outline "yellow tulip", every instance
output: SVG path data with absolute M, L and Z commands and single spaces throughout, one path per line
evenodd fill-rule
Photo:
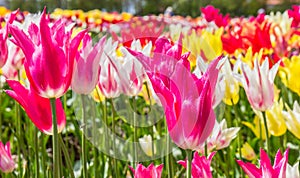
M 224 95 L 223 102 L 228 105 L 232 105 L 237 103 L 239 99 L 239 87 L 240 89 L 239 83 L 233 76 L 233 74 L 238 74 L 239 62 L 235 62 L 234 66 L 232 71 L 231 65 L 229 60 L 226 60 L 221 70 L 221 71 L 224 75 L 225 87 L 225 91 Z
M 266 111 L 266 117 L 267 121 L 268 129 L 271 135 L 278 136 L 280 136 L 286 133 L 287 128 L 285 122 L 285 121 L 283 117 L 282 110 L 283 112 L 283 103 L 281 99 L 280 100 L 279 102 L 276 101 L 271 108 Z
M 281 69 L 279 75 L 280 76 L 283 83 L 291 90 L 295 92 L 300 96 L 300 85 L 299 81 L 300 73 L 299 67 L 300 69 L 300 56 L 292 56 L 292 58 L 291 59 L 285 58 L 283 58 L 284 67 L 279 68 Z
M 300 109 L 299 105 L 297 101 L 295 101 L 293 106 L 293 110 L 291 110 L 289 106 L 286 104 L 287 111 L 283 111 L 282 113 L 286 122 L 286 125 L 288 129 L 293 135 L 299 139 L 300 139 Z
M 243 158 L 248 160 L 249 161 L 255 160 L 257 156 L 256 155 L 253 149 L 247 141 L 246 143 L 244 143 L 241 149 L 242 156 Z
M 259 116 L 256 115 L 254 118 L 253 123 L 248 122 L 244 122 L 243 120 L 242 124 L 243 124 L 249 128 L 250 128 L 257 138 L 261 138 L 263 140 L 267 139 L 266 138 L 266 134 L 265 129 L 263 122 L 263 119 L 260 119 Z M 260 128 L 262 129 L 261 134 L 260 132 Z M 260 135 L 262 135 L 262 138 L 261 137 Z

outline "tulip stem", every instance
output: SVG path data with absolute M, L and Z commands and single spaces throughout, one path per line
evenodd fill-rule
M 86 146 L 87 142 L 86 144 L 86 139 L 85 134 L 87 133 L 86 124 L 87 126 L 86 114 L 86 110 L 85 106 L 86 106 L 84 99 L 84 95 L 81 95 L 82 109 L 82 110 L 83 125 L 82 126 L 83 130 L 82 135 L 82 157 L 83 173 L 83 178 L 87 178 L 87 167 L 86 163 L 87 161 Z
M 62 150 L 63 151 L 66 162 L 66 164 L 69 170 L 70 174 L 70 176 L 71 178 L 75 178 L 75 176 L 73 170 L 71 161 L 68 150 L 65 144 L 64 143 L 62 138 L 60 134 L 59 136 L 59 140 Z
M 193 151 L 191 150 L 186 150 L 187 158 L 187 162 L 186 166 L 187 164 L 186 173 L 186 178 L 191 178 L 192 164 L 192 157 Z
M 58 131 L 57 124 L 56 107 L 56 99 L 54 98 L 50 98 L 51 107 L 52 113 L 52 120 L 53 134 L 52 138 L 53 144 L 53 178 L 60 178 L 59 171 L 59 152 L 58 147 L 59 149 L 58 140 Z
M 265 112 L 261 113 L 263 114 L 264 127 L 265 127 L 266 134 L 266 138 L 267 150 L 265 151 L 269 152 L 270 150 L 270 143 L 268 129 L 266 117 L 266 113 Z
M 168 176 L 169 178 L 173 178 L 174 177 L 173 174 L 172 158 L 171 145 L 171 140 L 169 136 L 167 136 L 167 160 L 166 160 L 168 168 Z
M 115 175 L 115 177 L 119 177 L 118 172 L 117 163 L 116 154 L 117 156 L 116 152 L 115 137 L 116 133 L 115 128 L 115 110 L 113 102 L 113 99 L 110 99 L 111 104 L 112 120 L 112 129 L 113 133 L 112 133 L 113 149 L 113 155 L 114 153 L 113 160 L 113 164 Z
M 35 129 L 34 132 L 34 137 L 35 153 L 35 165 L 36 163 L 35 172 L 36 170 L 35 175 L 36 176 L 34 177 L 39 178 L 39 163 L 40 165 L 39 160 L 39 151 L 38 147 L 39 149 L 38 136 L 38 129 L 37 127 L 33 128 Z
M 135 97 L 136 96 L 132 97 L 133 114 L 133 119 L 134 135 L 134 139 L 133 144 L 134 154 L 133 161 L 134 167 L 135 169 L 138 163 L 137 154 L 136 142 L 137 144 L 137 128 L 136 124 L 137 126 L 136 111 L 136 102 Z

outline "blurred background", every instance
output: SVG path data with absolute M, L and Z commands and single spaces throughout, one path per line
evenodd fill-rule
M 174 15 L 190 16 L 195 17 L 200 15 L 199 8 L 210 4 L 220 9 L 223 14 L 229 13 L 232 16 L 243 16 L 256 15 L 259 9 L 264 9 L 267 13 L 271 11 L 283 11 L 290 8 L 294 4 L 300 4 L 300 0 L 0 0 L 0 5 L 5 6 L 12 10 L 19 8 L 22 10 L 26 10 L 30 12 L 37 12 L 42 10 L 44 6 L 47 6 L 48 10 L 51 11 L 58 7 L 65 9 L 81 9 L 85 11 L 95 9 L 99 9 L 103 11 L 112 12 L 129 12 L 136 15 L 141 15 L 158 14 L 163 13 L 168 7 L 172 7 Z

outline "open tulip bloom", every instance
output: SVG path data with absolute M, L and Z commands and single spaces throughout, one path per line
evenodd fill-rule
M 299 170 L 294 168 L 297 168 L 298 164 L 294 164 L 296 165 L 292 167 L 288 164 L 288 155 L 289 149 L 287 149 L 284 153 L 284 155 L 281 154 L 280 150 L 278 150 L 276 155 L 275 158 L 273 166 L 271 165 L 271 161 L 266 152 L 262 149 L 260 151 L 260 168 L 257 168 L 254 164 L 250 163 L 245 163 L 241 160 L 237 160 L 237 163 L 241 166 L 244 171 L 249 177 L 250 178 L 267 178 L 272 177 L 285 178 L 285 177 L 289 178 L 291 177 L 295 178 L 299 177 Z
M 12 90 L 6 90 L 5 92 L 11 97 L 17 101 L 23 108 L 29 117 L 36 127 L 46 134 L 51 135 L 53 134 L 52 121 L 52 117 L 50 104 L 50 100 L 46 98 L 44 98 L 36 94 L 32 89 L 28 89 L 19 83 L 21 82 L 11 80 L 7 80 L 8 85 L 10 86 Z M 60 99 L 56 99 L 56 106 L 57 122 L 58 130 L 59 134 L 62 131 L 66 124 L 66 117 Z
M 51 24 L 49 16 L 45 14 L 47 13 L 45 8 L 40 19 L 39 24 L 31 23 L 28 29 L 28 33 L 26 33 L 21 29 L 14 25 L 8 26 L 13 37 L 12 41 L 21 48 L 25 56 L 25 61 L 24 65 L 27 76 L 33 90 L 42 97 L 49 98 L 59 98 L 68 90 L 71 83 L 75 56 L 79 45 L 84 35 L 85 31 L 80 32 L 71 40 L 72 29 L 71 31 L 69 26 L 68 28 L 63 20 L 58 20 Z
M 161 178 L 162 171 L 163 167 L 163 164 L 162 164 L 158 166 L 153 165 L 153 163 L 152 163 L 147 167 L 143 166 L 142 164 L 138 164 L 135 170 L 130 165 L 129 167 L 133 173 L 134 177 L 135 178 Z

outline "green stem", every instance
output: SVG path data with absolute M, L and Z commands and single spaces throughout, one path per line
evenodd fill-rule
M 39 175 L 39 150 L 38 135 L 38 129 L 37 127 L 33 128 L 35 129 L 34 132 L 34 137 L 35 153 L 35 162 L 36 166 L 35 171 L 36 171 L 35 173 L 35 177 L 37 178 L 41 177 Z
M 62 152 L 63 150 L 64 157 L 66 161 L 66 164 L 71 176 L 71 178 L 75 178 L 74 171 L 73 173 L 72 163 L 70 158 L 69 153 L 65 145 L 61 136 L 60 134 L 59 137 L 59 141 L 61 146 Z
M 133 120 L 134 134 L 133 149 L 134 149 L 133 162 L 134 166 L 132 167 L 136 168 L 137 164 L 138 164 L 137 153 L 136 143 L 138 142 L 137 129 L 136 124 L 137 126 L 136 111 L 136 102 L 135 97 L 132 98 L 133 112 Z
M 187 158 L 187 162 L 186 166 L 187 164 L 186 173 L 186 178 L 191 178 L 192 163 L 193 151 L 191 150 L 186 150 Z
M 23 145 L 22 141 L 21 137 L 22 139 L 22 129 L 20 113 L 20 108 L 17 102 L 15 102 L 16 116 L 17 127 L 18 143 L 19 147 L 18 145 L 18 151 L 17 149 L 18 155 L 18 161 L 19 159 L 18 163 L 19 173 L 19 177 L 22 177 L 23 175 L 22 163 L 21 159 L 22 161 L 21 153 L 21 149 Z
M 52 138 L 53 144 L 53 178 L 60 178 L 59 171 L 59 155 L 58 134 L 57 122 L 56 109 L 56 99 L 54 98 L 50 98 L 51 107 L 52 113 L 52 120 L 53 134 Z
M 264 126 L 265 126 L 266 138 L 267 150 L 266 150 L 270 155 L 269 150 L 270 152 L 270 144 L 269 135 L 267 122 L 266 118 L 266 114 L 265 111 L 261 114 L 263 114 Z
M 167 136 L 167 155 L 168 155 L 166 159 L 167 159 L 166 162 L 167 162 L 168 170 L 168 176 L 169 178 L 173 178 L 173 173 L 172 158 L 172 153 L 170 149 L 171 149 L 171 140 L 169 136 Z
M 86 166 L 87 160 L 86 146 L 87 142 L 86 144 L 86 139 L 85 135 L 87 132 L 86 126 L 87 124 L 86 115 L 86 111 L 85 107 L 86 105 L 84 100 L 84 95 L 81 95 L 82 109 L 83 126 L 82 141 L 82 158 L 83 174 L 83 178 L 87 178 L 87 164 Z
M 115 114 L 115 110 L 113 102 L 113 99 L 110 99 L 112 112 L 112 130 L 113 134 L 112 132 L 113 149 L 114 157 L 113 156 L 113 161 L 115 176 L 118 177 L 119 177 L 118 172 L 117 163 L 117 159 L 115 158 L 116 154 L 115 136 L 116 133 L 115 128 L 115 119 L 116 115 Z

